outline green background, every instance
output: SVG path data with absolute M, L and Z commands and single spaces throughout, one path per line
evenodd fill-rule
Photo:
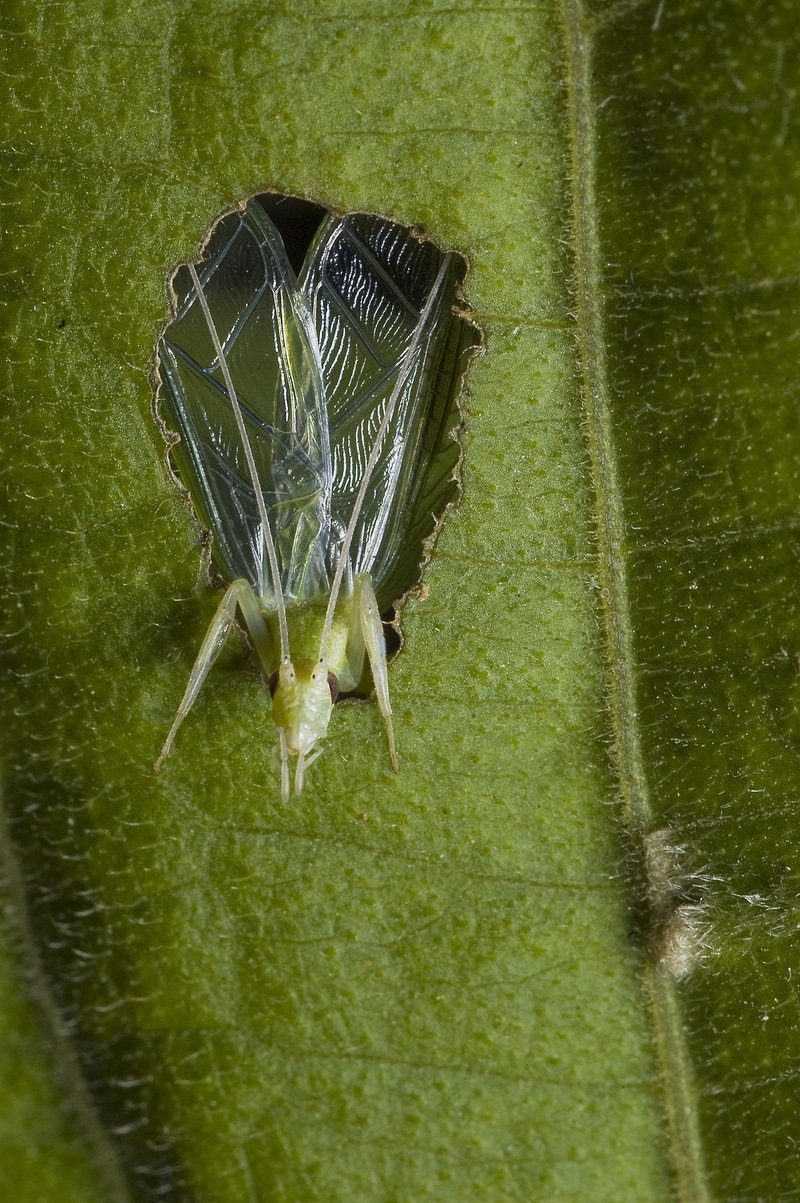
M 785 1200 L 799 1179 L 795 1088 L 800 1062 L 797 992 L 800 613 L 796 599 L 800 198 L 797 7 L 788 0 L 674 0 L 467 4 L 11 3 L 3 9 L 2 285 L 6 517 L 3 705 L 6 923 L 2 964 L 0 1188 L 18 1203 L 158 1199 L 213 1203 L 554 1201 Z M 148 364 L 167 311 L 165 281 L 226 207 L 267 187 L 418 224 L 471 260 L 467 292 L 487 345 L 470 373 L 463 496 L 425 573 L 427 597 L 404 608 L 405 645 L 390 671 L 402 772 L 391 774 L 375 705 L 341 706 L 303 796 L 281 803 L 267 693 L 233 640 L 157 779 L 150 771 L 218 596 L 204 585 L 197 530 L 165 471 L 163 445 L 152 418 Z

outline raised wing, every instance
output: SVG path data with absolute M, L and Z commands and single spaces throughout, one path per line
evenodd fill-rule
M 452 432 L 458 421 L 457 392 L 465 366 L 464 351 L 478 341 L 476 331 L 453 310 L 456 288 L 463 274 L 463 259 L 451 255 L 445 278 L 415 344 L 414 363 L 406 363 L 427 299 L 445 257 L 437 247 L 397 224 L 373 215 L 352 214 L 329 218 L 319 230 L 299 280 L 316 326 L 328 412 L 333 481 L 329 571 L 335 562 L 374 441 L 393 390 L 402 373 L 410 368 L 386 430 L 351 544 L 350 571 L 371 573 L 381 609 L 386 608 L 418 580 L 423 545 L 458 487 L 453 479 L 460 451 Z
M 326 552 L 330 525 L 331 465 L 320 362 L 315 331 L 277 230 L 257 202 L 251 201 L 244 210 L 225 216 L 215 228 L 197 270 L 242 412 L 276 547 L 286 600 L 305 600 L 325 593 L 327 586 Z M 264 600 L 275 603 L 257 502 L 241 439 L 207 323 L 185 266 L 172 279 L 177 311 L 157 346 L 167 420 L 181 436 L 171 452 L 200 518 L 213 534 L 212 558 L 228 580 L 245 577 Z

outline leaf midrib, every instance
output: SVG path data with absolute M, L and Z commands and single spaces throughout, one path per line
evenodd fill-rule
M 604 283 L 600 245 L 600 219 L 596 187 L 596 104 L 592 88 L 592 51 L 595 26 L 582 0 L 561 0 L 565 42 L 573 236 L 573 287 L 582 395 L 594 504 L 608 700 L 612 731 L 612 761 L 624 819 L 637 861 L 644 863 L 644 838 L 655 826 L 643 760 L 636 694 L 632 619 L 627 578 L 625 518 L 617 467 L 605 345 L 603 301 Z M 662 1082 L 670 1151 L 678 1195 L 682 1203 L 711 1203 L 692 1071 L 674 978 L 652 953 L 644 959 L 644 979 Z M 613 15 L 618 19 L 628 8 L 624 6 Z

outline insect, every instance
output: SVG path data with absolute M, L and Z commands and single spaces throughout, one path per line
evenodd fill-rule
M 290 757 L 296 757 L 294 791 L 302 791 L 305 771 L 319 754 L 337 695 L 357 688 L 367 657 L 386 730 L 391 764 L 398 769 L 381 613 L 416 581 L 423 547 L 453 495 L 458 448 L 452 427 L 458 419 L 457 392 L 477 333 L 454 303 L 465 269 L 464 260 L 392 221 L 370 214 L 326 214 L 296 275 L 282 238 L 263 204 L 254 199 L 216 224 L 199 262 L 179 268 L 172 280 L 174 317 L 157 343 L 157 362 L 167 422 L 178 429 L 171 455 L 201 521 L 212 534 L 212 561 L 229 583 L 202 644 L 175 718 L 155 767 L 159 769 L 239 613 L 268 683 L 280 744 L 282 796 L 290 796 Z

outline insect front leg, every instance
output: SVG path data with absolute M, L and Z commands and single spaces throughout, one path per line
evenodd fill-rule
M 179 707 L 163 748 L 154 766 L 154 771 L 158 772 L 164 760 L 168 755 L 178 729 L 194 703 L 208 673 L 219 654 L 234 622 L 237 605 L 241 608 L 248 631 L 265 672 L 270 673 L 272 657 L 272 642 L 256 596 L 249 582 L 243 578 L 232 583 L 226 591 L 204 638 Z
M 386 648 L 381 617 L 371 579 L 368 573 L 360 573 L 354 577 L 353 611 L 354 621 L 360 629 L 362 660 L 364 646 L 368 656 L 379 707 L 386 726 L 391 763 L 396 772 L 399 768 L 393 729 L 391 704 L 389 699 Z M 358 650 L 359 636 L 354 632 L 353 643 Z

